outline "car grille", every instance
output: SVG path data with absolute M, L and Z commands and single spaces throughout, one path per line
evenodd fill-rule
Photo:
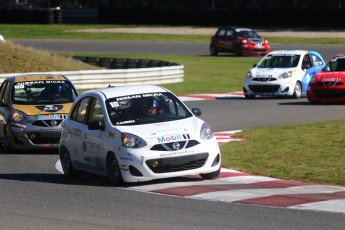
M 205 163 L 207 159 L 209 154 L 207 153 L 202 153 L 200 154 L 185 156 L 166 158 L 161 158 L 148 160 L 146 161 L 146 165 L 155 173 L 159 174 L 160 173 L 167 173 L 196 169 L 202 167 Z
M 272 81 L 276 81 L 278 79 L 274 78 L 253 78 L 253 81 L 262 82 Z
M 37 120 L 33 122 L 32 125 L 37 126 L 44 127 L 59 126 L 63 120 Z
M 29 132 L 26 134 L 27 136 L 33 144 L 58 144 L 60 140 L 61 134 L 60 132 L 47 132 L 43 133 L 39 132 Z
M 323 83 L 318 83 L 318 87 L 332 87 L 344 85 L 344 83 L 342 82 L 321 82 Z
M 345 97 L 345 90 L 333 89 L 335 90 L 320 90 L 314 91 L 314 94 L 319 98 L 340 98 Z
M 250 90 L 254 92 L 255 93 L 273 93 L 279 90 L 280 86 L 281 85 L 249 85 Z
M 185 149 L 190 148 L 199 144 L 200 144 L 198 141 L 194 140 L 189 140 L 187 141 L 183 141 L 167 143 L 154 145 L 151 149 L 151 150 L 158 151 L 175 151 L 181 149 Z

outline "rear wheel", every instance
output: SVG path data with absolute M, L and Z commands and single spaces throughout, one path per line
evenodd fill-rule
M 106 162 L 106 169 L 107 175 L 109 179 L 111 184 L 115 186 L 119 186 L 123 185 L 124 182 L 122 177 L 120 167 L 118 162 L 114 154 L 112 153 L 108 155 Z
M 301 97 L 302 91 L 302 90 L 300 82 L 297 81 L 294 88 L 293 98 L 297 99 Z
M 221 168 L 220 166 L 219 169 L 217 171 L 209 173 L 204 174 L 200 174 L 200 175 L 203 179 L 210 180 L 208 179 L 213 179 L 219 176 Z
M 214 45 L 210 45 L 210 52 L 211 56 L 217 56 L 218 54 L 218 52 L 215 46 Z
M 66 147 L 62 146 L 60 149 L 59 154 L 59 156 L 62 168 L 63 171 L 65 176 L 71 176 L 75 175 L 75 172 L 71 161 L 70 154 Z

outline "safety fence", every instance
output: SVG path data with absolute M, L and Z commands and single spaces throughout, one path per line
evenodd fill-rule
M 92 70 L 70 71 L 48 72 L 41 72 L 19 73 L 0 74 L 0 81 L 2 82 L 6 77 L 24 74 L 60 74 L 66 76 L 74 85 L 78 89 L 83 89 L 102 88 L 110 86 L 136 85 L 143 84 L 162 84 L 182 82 L 184 77 L 184 65 L 172 65 L 174 66 L 169 66 L 146 68 L 122 69 L 110 69 Z

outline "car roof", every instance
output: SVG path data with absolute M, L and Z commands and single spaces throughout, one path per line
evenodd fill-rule
M 235 26 L 222 26 L 218 28 L 221 29 L 233 29 L 239 31 L 253 31 L 253 29 L 245 27 Z
M 162 87 L 154 85 L 135 85 L 131 86 L 125 86 L 111 87 L 100 89 L 95 89 L 87 91 L 82 94 L 87 94 L 91 93 L 102 94 L 107 98 L 121 97 L 122 96 L 138 94 L 154 93 L 163 92 L 169 92 L 168 90 Z
M 308 51 L 306 50 L 275 50 L 277 51 L 273 51 L 267 54 L 268 55 L 272 55 L 287 54 L 299 54 L 299 55 L 308 53 Z
M 22 82 L 31 81 L 48 80 L 67 80 L 65 76 L 54 74 L 30 74 L 28 75 L 20 75 L 9 77 L 14 79 L 14 82 Z

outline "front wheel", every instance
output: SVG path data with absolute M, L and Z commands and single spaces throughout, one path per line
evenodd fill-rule
M 294 89 L 293 98 L 298 99 L 301 97 L 302 92 L 302 88 L 300 82 L 296 82 Z
M 235 52 L 234 50 L 236 56 L 242 56 L 242 51 L 240 46 L 236 46 L 235 48 Z
M 219 167 L 219 169 L 217 171 L 209 173 L 204 174 L 200 174 L 201 177 L 206 180 L 213 179 L 219 176 L 221 169 L 221 167 Z
M 122 177 L 120 167 L 118 162 L 114 154 L 112 153 L 108 155 L 106 162 L 106 170 L 108 178 L 111 184 L 115 186 L 119 186 L 123 185 L 124 182 Z
M 7 132 L 6 129 L 6 127 L 4 131 L 3 134 L 4 132 L 3 141 L 3 148 L 4 152 L 9 154 L 13 153 L 13 151 L 10 145 Z

